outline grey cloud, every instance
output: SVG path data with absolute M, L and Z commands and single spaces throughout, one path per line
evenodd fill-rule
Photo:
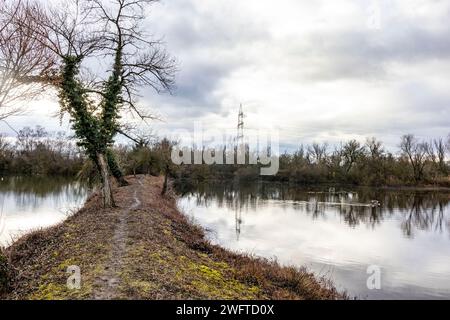
M 149 23 L 150 28 L 157 34 L 163 34 L 170 47 L 176 50 L 207 50 L 216 49 L 229 50 L 241 46 L 244 42 L 248 44 L 258 39 L 266 39 L 270 36 L 265 26 L 255 23 L 249 16 L 240 16 L 239 5 L 221 1 L 207 5 L 195 1 L 185 0 L 172 0 L 163 4 L 163 8 L 157 8 L 164 11 L 155 10 Z M 217 3 L 228 4 L 225 9 L 215 6 Z M 213 9 L 217 7 L 218 11 Z
M 213 15 L 205 10 L 205 6 L 197 2 L 184 0 L 175 0 L 162 4 L 162 11 L 155 10 L 156 16 L 152 16 L 148 26 L 157 35 L 163 35 L 169 51 L 179 60 L 180 70 L 177 79 L 177 87 L 172 98 L 168 99 L 170 103 L 164 103 L 162 111 L 171 115 L 184 116 L 200 116 L 206 112 L 223 113 L 220 97 L 216 95 L 216 91 L 220 88 L 221 82 L 233 72 L 246 64 L 250 63 L 247 56 L 240 54 L 240 50 L 253 43 L 269 37 L 268 33 L 264 27 L 252 24 L 251 20 L 239 20 L 236 16 L 240 7 L 233 5 L 228 12 L 217 12 Z
M 369 79 L 374 78 L 385 78 L 389 72 L 387 65 L 392 62 L 403 63 L 419 63 L 431 60 L 449 60 L 450 54 L 450 27 L 435 32 L 418 27 L 408 27 L 397 26 L 384 30 L 376 31 L 368 29 L 364 30 L 349 30 L 337 32 L 324 32 L 311 34 L 306 41 L 301 40 L 295 41 L 295 39 L 286 41 L 286 47 L 290 62 L 298 65 L 298 70 L 295 74 L 300 78 L 319 81 L 329 81 L 347 78 Z
M 287 148 L 299 143 L 302 139 L 310 141 L 332 136 L 337 140 L 346 135 L 377 136 L 393 144 L 397 143 L 398 135 L 409 132 L 425 135 L 446 135 L 449 130 L 448 118 L 450 106 L 450 95 L 437 91 L 426 77 L 432 76 L 443 82 L 448 81 L 448 71 L 423 67 L 423 78 L 415 75 L 413 79 L 404 79 L 399 76 L 395 64 L 412 70 L 433 60 L 450 67 L 450 25 L 448 21 L 449 12 L 436 12 L 442 7 L 437 7 L 429 17 L 411 18 L 402 11 L 408 3 L 401 2 L 389 8 L 390 12 L 385 15 L 381 30 L 372 30 L 362 24 L 360 28 L 321 29 L 297 36 L 275 37 L 270 30 L 270 26 L 263 23 L 249 12 L 241 12 L 240 2 L 179 0 L 164 0 L 150 11 L 146 29 L 157 37 L 162 36 L 167 45 L 168 51 L 180 61 L 180 71 L 177 77 L 177 88 L 173 95 L 158 95 L 149 89 L 142 90 L 143 104 L 151 106 L 164 116 L 167 122 L 159 125 L 168 131 L 179 128 L 192 129 L 192 121 L 203 119 L 211 113 L 226 118 L 232 108 L 223 104 L 223 99 L 239 99 L 235 88 L 228 87 L 234 75 L 243 70 L 255 70 L 270 83 L 270 87 L 255 88 L 262 92 L 271 90 L 293 96 L 286 101 L 283 117 L 289 123 L 298 117 L 299 137 L 284 137 Z M 335 83 L 348 89 L 357 81 L 361 90 L 370 87 L 372 80 L 378 81 L 383 88 L 378 91 L 379 96 L 369 96 L 385 109 L 381 112 L 364 107 L 360 113 L 356 104 L 354 114 L 338 114 L 332 119 L 310 119 L 302 122 L 302 102 L 296 93 L 284 89 L 296 87 L 308 89 L 324 82 L 331 86 Z M 306 0 L 300 9 L 316 14 L 318 4 Z M 354 103 L 350 96 L 347 101 L 336 101 L 336 106 Z M 271 113 L 282 114 L 280 106 L 272 105 Z M 304 96 L 305 103 L 320 100 L 310 96 Z M 432 13 L 435 4 L 443 1 L 432 1 L 428 6 Z M 389 97 L 393 94 L 397 95 L 396 102 Z M 324 106 L 318 113 L 328 112 Z M 323 1 L 321 5 L 326 6 L 329 1 Z M 249 99 L 261 99 L 256 95 Z

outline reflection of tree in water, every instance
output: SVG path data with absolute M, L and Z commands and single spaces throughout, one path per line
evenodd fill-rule
M 430 199 L 422 195 L 418 195 L 413 198 L 409 212 L 405 214 L 405 219 L 402 223 L 402 228 L 406 236 L 411 237 L 414 235 L 414 228 L 421 230 L 432 230 L 442 232 L 444 228 L 445 220 L 445 208 L 447 204 L 440 201 L 436 202 L 431 202 Z M 447 225 L 450 220 L 447 219 Z
M 450 196 L 448 192 L 438 192 L 386 190 L 369 188 L 358 188 L 351 192 L 342 188 L 331 189 L 322 187 L 304 188 L 296 186 L 263 183 L 245 184 L 233 182 L 223 182 L 219 184 L 207 184 L 199 185 L 185 193 L 195 196 L 197 205 L 208 207 L 214 202 L 220 207 L 226 207 L 236 213 L 236 230 L 242 221 L 238 212 L 250 210 L 257 212 L 257 208 L 266 207 L 275 205 L 269 200 L 284 201 L 275 203 L 282 208 L 293 208 L 307 213 L 314 219 L 325 217 L 326 213 L 337 212 L 346 224 L 353 227 L 363 224 L 369 227 L 374 228 L 379 225 L 387 218 L 397 218 L 401 221 L 400 226 L 406 236 L 413 237 L 415 229 L 442 232 L 446 229 L 450 231 Z M 366 206 L 352 206 L 348 204 L 368 204 L 373 200 L 378 200 L 382 205 L 377 208 Z
M 4 199 L 13 198 L 17 207 L 23 209 L 31 208 L 33 210 L 41 206 L 44 201 L 51 199 L 56 206 L 63 205 L 67 203 L 72 203 L 80 199 L 84 199 L 88 191 L 87 185 L 77 182 L 72 179 L 60 177 L 48 177 L 41 176 L 37 177 L 10 177 L 4 178 L 0 183 L 0 196 Z M 6 210 L 9 208 L 3 208 Z

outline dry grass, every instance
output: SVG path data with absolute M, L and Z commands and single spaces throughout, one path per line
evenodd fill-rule
M 12 299 L 93 299 L 98 288 L 99 281 L 111 262 L 111 245 L 120 215 L 131 206 L 133 194 L 136 191 L 142 203 L 139 208 L 128 213 L 126 217 L 127 234 L 126 246 L 117 275 L 119 281 L 114 298 L 121 299 L 340 299 L 346 296 L 337 292 L 329 282 L 318 279 L 303 269 L 281 267 L 273 262 L 232 253 L 207 241 L 201 228 L 190 223 L 186 217 L 178 211 L 174 196 L 161 197 L 162 178 L 142 177 L 143 186 L 138 185 L 136 178 L 129 177 L 130 186 L 114 189 L 119 208 L 105 210 L 100 207 L 101 200 L 96 194 L 88 200 L 85 207 L 58 226 L 34 232 L 18 240 L 6 252 L 12 272 L 11 292 L 3 298 Z M 66 270 L 69 265 L 79 265 L 82 273 L 82 290 L 69 290 L 66 286 Z

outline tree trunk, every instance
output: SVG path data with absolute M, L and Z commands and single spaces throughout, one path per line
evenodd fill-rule
M 111 187 L 108 166 L 106 158 L 104 154 L 98 153 L 97 155 L 98 165 L 100 170 L 102 181 L 102 185 L 103 199 L 104 207 L 107 208 L 114 207 L 115 205 Z

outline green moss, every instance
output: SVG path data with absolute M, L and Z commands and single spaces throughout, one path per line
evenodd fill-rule
M 175 257 L 172 253 L 167 250 L 160 250 L 157 252 L 151 253 L 150 255 L 150 259 L 157 261 L 159 264 L 166 265 L 170 263 L 173 263 L 175 259 Z
M 249 288 L 235 280 L 224 281 L 220 283 L 211 283 L 203 280 L 196 280 L 192 281 L 192 287 L 199 291 L 204 295 L 212 299 L 241 299 L 245 300 L 249 299 L 255 299 L 257 298 L 256 294 L 260 291 L 253 288 L 252 287 L 250 291 Z
M 214 267 L 225 271 L 226 270 L 231 270 L 231 267 L 225 262 L 214 262 L 212 263 Z
M 205 277 L 206 277 L 212 280 L 223 280 L 223 277 L 221 272 L 217 270 L 212 269 L 204 265 L 202 265 L 199 267 L 199 271 L 203 273 Z
M 204 295 L 212 298 L 225 299 L 255 299 L 260 291 L 260 289 L 254 286 L 250 287 L 228 276 L 223 275 L 232 271 L 228 264 L 224 263 L 218 263 L 212 262 L 215 268 L 203 264 L 199 265 L 194 262 L 189 262 L 188 272 L 191 273 L 194 278 L 191 283 L 192 287 L 199 291 Z
M 90 297 L 92 290 L 92 285 L 88 284 L 82 283 L 81 289 L 69 289 L 65 283 L 64 284 L 51 282 L 47 282 L 49 283 L 44 283 L 39 286 L 38 290 L 31 294 L 29 299 L 34 300 L 56 300 L 79 299 L 85 299 Z
M 68 267 L 74 265 L 78 265 L 76 264 L 74 259 L 68 259 L 66 260 L 65 260 L 61 263 L 58 266 L 58 270 L 66 272 Z
M 90 255 L 73 252 L 77 256 L 77 260 L 72 258 L 66 259 L 60 262 L 55 262 L 55 266 L 47 273 L 40 276 L 39 287 L 29 295 L 29 299 L 36 300 L 53 300 L 76 299 L 87 299 L 92 296 L 94 280 L 103 272 L 104 268 L 103 260 L 98 257 L 94 260 L 90 258 Z M 70 275 L 67 272 L 68 267 L 74 265 L 82 266 L 78 261 L 94 261 L 93 265 L 86 265 L 81 271 L 81 289 L 68 289 L 66 282 Z M 61 255 L 60 253 L 55 251 L 51 255 L 56 258 Z
M 59 284 L 51 283 L 46 283 L 48 284 L 43 284 L 39 286 L 38 290 L 30 297 L 33 300 L 62 300 L 67 294 L 67 287 Z
M 138 292 L 147 294 L 155 290 L 155 289 L 159 287 L 154 284 L 147 281 L 130 281 L 129 284 L 129 286 L 137 290 Z

